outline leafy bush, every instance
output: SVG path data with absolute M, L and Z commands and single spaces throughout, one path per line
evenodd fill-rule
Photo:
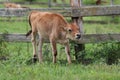
M 0 38 L 0 60 L 6 60 L 9 55 L 9 51 L 7 47 L 7 43 L 8 44 L 4 39 L 4 36 L 5 32 L 2 37 L 1 35 Z
M 96 44 L 92 44 L 91 47 L 86 49 L 81 52 L 78 52 L 80 53 L 76 55 L 80 58 L 77 59 L 82 62 L 86 61 L 87 60 L 91 61 L 89 62 L 93 61 L 98 63 L 99 62 L 105 62 L 110 65 L 113 64 L 117 64 L 119 62 L 120 56 L 120 43 L 116 43 L 115 42 L 111 43 L 104 43 Z
M 95 60 L 100 59 L 104 61 L 108 64 L 110 65 L 114 63 L 118 63 L 118 59 L 120 58 L 120 53 L 119 55 L 120 51 L 120 43 L 104 43 L 100 44 L 97 44 L 95 49 L 94 50 L 94 55 L 93 53 Z
M 34 0 L 25 0 L 31 2 L 36 1 Z
M 81 4 L 88 5 L 95 5 L 95 1 L 87 0 L 83 0 L 83 3 Z

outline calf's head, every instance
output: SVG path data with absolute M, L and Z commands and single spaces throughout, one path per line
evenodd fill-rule
M 68 24 L 66 28 L 67 32 L 67 38 L 72 40 L 79 39 L 81 38 L 80 29 L 77 25 L 76 23 L 70 23 L 72 24 Z

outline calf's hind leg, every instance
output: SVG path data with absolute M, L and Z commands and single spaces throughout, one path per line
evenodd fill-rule
M 31 42 L 32 42 L 33 50 L 33 62 L 36 62 L 37 61 L 37 57 L 36 48 L 37 47 L 36 42 L 36 33 L 34 32 L 31 33 L 32 37 Z
M 38 48 L 38 54 L 39 62 L 42 62 L 43 61 L 42 54 L 42 50 L 43 40 L 44 39 L 40 38 Z

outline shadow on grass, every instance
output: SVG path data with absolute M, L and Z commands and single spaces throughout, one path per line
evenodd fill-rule
M 88 65 L 92 63 L 93 63 L 92 59 L 87 59 L 80 61 L 74 60 L 73 59 L 71 64 L 79 64 Z M 34 60 L 33 58 L 26 60 L 26 64 L 29 65 L 31 65 L 39 63 L 38 59 Z M 69 65 L 68 64 L 67 60 L 56 60 L 58 61 L 54 64 L 59 64 L 63 66 Z M 45 59 L 43 62 L 43 63 L 48 64 L 53 64 L 52 59 Z

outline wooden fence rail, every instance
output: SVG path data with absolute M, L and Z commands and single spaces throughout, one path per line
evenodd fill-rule
M 0 16 L 24 16 L 28 15 L 29 12 L 33 10 L 43 11 L 47 11 L 52 12 L 59 13 L 66 17 L 71 17 L 86 16 L 103 16 L 108 15 L 106 16 L 113 15 L 119 15 L 120 13 L 120 5 L 115 5 L 113 6 L 83 6 L 79 8 L 74 9 L 68 8 L 42 8 L 36 9 L 38 8 L 34 9 L 36 8 L 32 9 L 34 8 L 26 9 L 13 9 L 9 8 L 11 9 L 5 8 L 0 8 Z
M 120 34 L 84 34 L 81 40 L 76 40 L 76 42 L 81 44 L 88 43 L 94 43 L 105 42 L 109 42 L 113 41 L 120 42 Z M 2 39 L 9 42 L 30 42 L 31 38 L 30 37 L 26 37 L 25 34 L 0 34 L 0 39 Z M 48 42 L 50 41 L 45 41 Z
M 11 2 L 9 3 L 14 3 L 24 5 L 31 5 L 29 4 L 36 5 L 45 5 L 49 7 L 63 7 L 61 6 L 66 7 L 70 7 L 70 4 L 64 3 L 65 4 L 61 3 L 57 3 L 47 2 L 40 2 L 42 1 L 36 2 L 31 2 L 25 1 L 27 2 L 24 1 L 22 2 Z M 0 1 L 0 3 L 1 5 L 5 3 L 6 2 Z

